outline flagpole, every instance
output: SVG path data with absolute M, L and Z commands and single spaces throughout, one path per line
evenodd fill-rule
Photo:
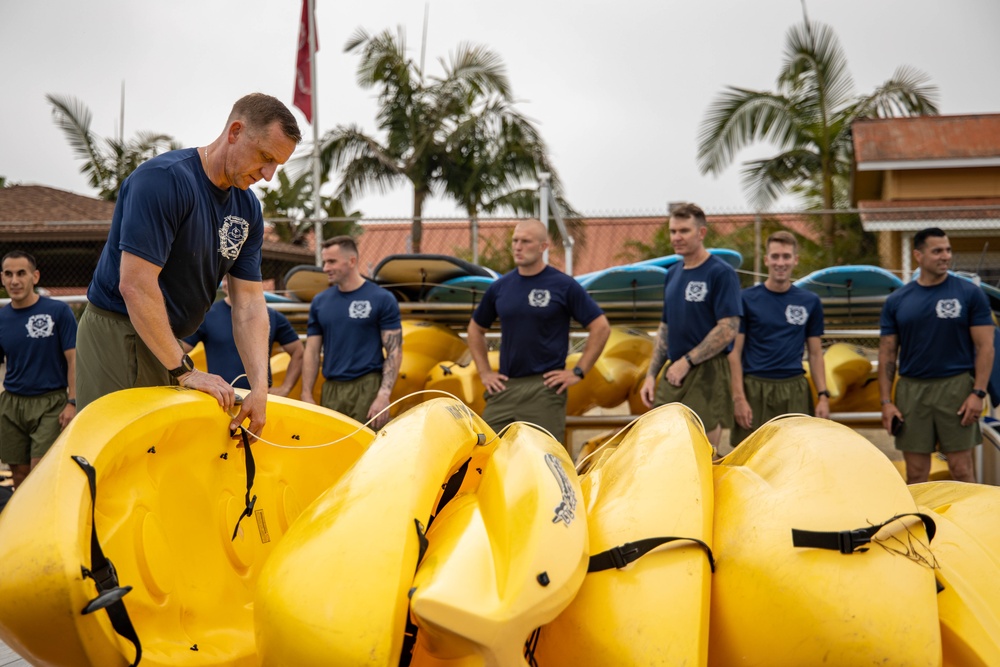
M 322 266 L 322 258 L 321 254 L 323 241 L 322 232 L 320 185 L 321 181 L 320 152 L 318 125 L 318 105 L 316 65 L 316 51 L 315 0 L 308 0 L 308 6 L 309 36 L 311 104 L 312 127 L 313 133 L 313 206 L 315 253 L 315 266 Z

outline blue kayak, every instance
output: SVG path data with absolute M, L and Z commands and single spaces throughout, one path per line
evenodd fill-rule
M 902 280 L 892 273 L 879 267 L 867 265 L 846 265 L 830 267 L 818 270 L 794 282 L 796 286 L 814 293 L 821 297 L 881 297 L 886 296 L 903 286 Z
M 479 303 L 486 290 L 497 278 L 484 276 L 461 276 L 453 279 L 446 280 L 443 284 L 432 287 L 426 297 L 426 302 L 449 303 Z
M 610 268 L 578 276 L 577 280 L 597 302 L 634 301 L 662 301 L 665 278 L 667 273 L 666 269 L 653 265 L 638 265 L 634 264 Z
M 741 254 L 735 250 L 724 248 L 708 248 L 709 253 L 727 262 L 729 265 L 738 270 L 742 265 L 743 259 Z M 682 260 L 680 254 L 673 254 L 656 258 L 635 262 L 630 266 L 656 266 L 667 269 L 674 264 Z

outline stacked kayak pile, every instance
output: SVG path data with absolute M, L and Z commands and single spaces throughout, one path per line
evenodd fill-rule
M 142 665 L 543 665 L 1000 665 L 1000 488 L 939 481 L 908 488 L 878 449 L 844 426 L 804 416 L 771 421 L 715 465 L 701 424 L 690 410 L 675 403 L 650 411 L 575 468 L 561 445 L 530 425 L 516 424 L 496 434 L 462 402 L 448 398 L 425 400 L 374 434 L 333 412 L 272 398 L 263 441 L 248 446 L 228 436 L 228 418 L 210 398 L 191 391 L 162 388 L 118 392 L 83 410 L 0 516 L 0 637 L 35 665 L 131 665 L 137 658 L 127 627 L 142 648 Z

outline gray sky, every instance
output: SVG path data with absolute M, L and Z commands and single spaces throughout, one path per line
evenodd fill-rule
M 441 73 L 438 62 L 464 40 L 492 47 L 505 61 L 520 110 L 538 123 L 573 206 L 588 214 L 661 214 L 669 200 L 694 200 L 710 211 L 746 211 L 737 164 L 719 178 L 701 176 L 696 169 L 696 137 L 705 109 L 726 85 L 773 90 L 788 27 L 802 18 L 800 0 L 694 0 L 575 0 L 430 0 L 425 66 L 429 74 Z M 44 96 L 48 93 L 74 96 L 91 108 L 94 132 L 103 137 L 118 132 L 121 81 L 126 83 L 125 135 L 145 130 L 170 133 L 186 146 L 205 145 L 219 135 L 232 103 L 246 92 L 265 91 L 291 104 L 301 0 L 0 0 L 0 60 L 3 64 L 3 100 L 0 104 L 0 175 L 16 183 L 46 185 L 93 196 Z M 925 71 L 939 87 L 941 111 L 948 114 L 1000 112 L 1000 88 L 994 78 L 1000 59 L 1000 1 L 985 0 L 811 0 L 810 18 L 830 24 L 841 39 L 858 94 L 872 90 L 903 64 Z M 419 58 L 425 3 L 418 0 L 316 1 L 320 43 L 318 58 L 319 132 L 353 122 L 374 133 L 374 91 L 361 90 L 354 81 L 358 56 L 342 52 L 346 40 L 360 26 L 372 32 L 403 25 L 414 58 Z M 403 186 L 385 195 L 372 194 L 354 204 L 369 216 L 408 216 L 413 192 Z M 452 203 L 436 198 L 426 206 L 429 215 L 456 215 Z M 740 160 L 768 155 L 772 150 L 764 146 L 742 152 Z M 296 110 L 307 138 L 311 131 Z

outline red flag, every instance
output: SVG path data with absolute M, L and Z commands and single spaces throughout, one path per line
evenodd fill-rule
M 313 55 L 310 50 L 310 44 L 309 35 L 311 24 L 314 25 L 314 20 L 310 23 L 308 7 L 310 0 L 303 0 L 300 27 L 296 69 L 296 78 L 293 102 L 304 114 L 308 122 L 312 123 L 312 102 L 313 90 L 311 70 L 310 66 Z M 316 51 L 319 47 L 318 34 L 315 37 Z

